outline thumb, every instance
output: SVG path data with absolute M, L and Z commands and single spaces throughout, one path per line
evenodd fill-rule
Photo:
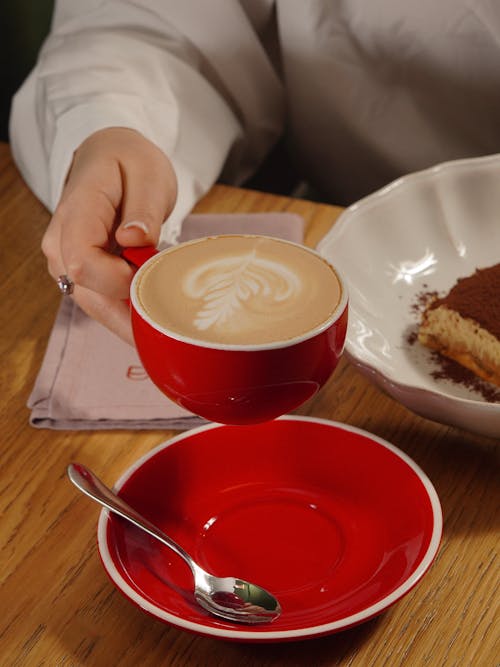
M 124 175 L 124 190 L 121 211 L 121 221 L 115 233 L 116 240 L 123 247 L 132 246 L 157 245 L 162 225 L 173 209 L 177 193 L 177 186 L 175 176 L 169 163 L 164 170 L 152 169 L 139 170 L 136 165 Z

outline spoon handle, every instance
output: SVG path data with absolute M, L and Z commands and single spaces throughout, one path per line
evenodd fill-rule
M 70 463 L 67 469 L 68 476 L 71 481 L 79 490 L 111 511 L 121 516 L 149 534 L 177 553 L 189 566 L 194 574 L 196 566 L 187 552 L 179 545 L 112 491 L 91 471 L 83 465 L 78 463 Z

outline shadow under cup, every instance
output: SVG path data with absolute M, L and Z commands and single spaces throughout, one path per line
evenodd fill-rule
M 271 420 L 294 409 L 313 396 L 332 374 L 343 351 L 347 327 L 348 300 L 345 284 L 335 271 L 341 287 L 341 299 L 334 312 L 324 324 L 299 338 L 266 344 L 250 345 L 226 345 L 194 340 L 167 330 L 156 323 L 145 313 L 135 292 L 142 272 L 158 253 L 150 252 L 151 259 L 144 264 L 140 254 L 135 254 L 133 249 L 128 249 L 123 255 L 133 263 L 141 266 L 133 281 L 131 291 L 131 316 L 136 347 L 142 363 L 151 380 L 166 396 L 187 410 L 211 421 L 226 424 L 251 424 Z

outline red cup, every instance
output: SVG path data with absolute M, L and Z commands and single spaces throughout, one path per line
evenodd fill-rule
M 211 421 L 227 424 L 249 424 L 267 421 L 293 410 L 315 394 L 331 375 L 342 353 L 347 330 L 348 300 L 345 283 L 336 271 L 341 287 L 341 299 L 336 309 L 325 323 L 302 336 L 278 342 L 254 345 L 235 345 L 217 344 L 188 338 L 158 325 L 145 313 L 136 294 L 136 287 L 142 273 L 157 254 L 153 248 L 126 248 L 122 255 L 133 264 L 140 267 L 132 282 L 130 297 L 132 324 L 136 347 L 143 366 L 154 384 L 168 397 L 187 410 Z

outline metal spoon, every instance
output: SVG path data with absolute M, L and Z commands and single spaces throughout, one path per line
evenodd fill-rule
M 158 540 L 178 554 L 190 567 L 194 580 L 194 594 L 197 601 L 203 608 L 216 616 L 236 622 L 251 624 L 270 622 L 277 618 L 282 610 L 276 598 L 264 589 L 256 585 L 237 578 L 227 577 L 221 578 L 210 574 L 201 568 L 184 549 L 136 511 L 104 484 L 98 477 L 82 464 L 72 463 L 67 468 L 68 477 L 78 489 L 108 509 L 126 519 Z

